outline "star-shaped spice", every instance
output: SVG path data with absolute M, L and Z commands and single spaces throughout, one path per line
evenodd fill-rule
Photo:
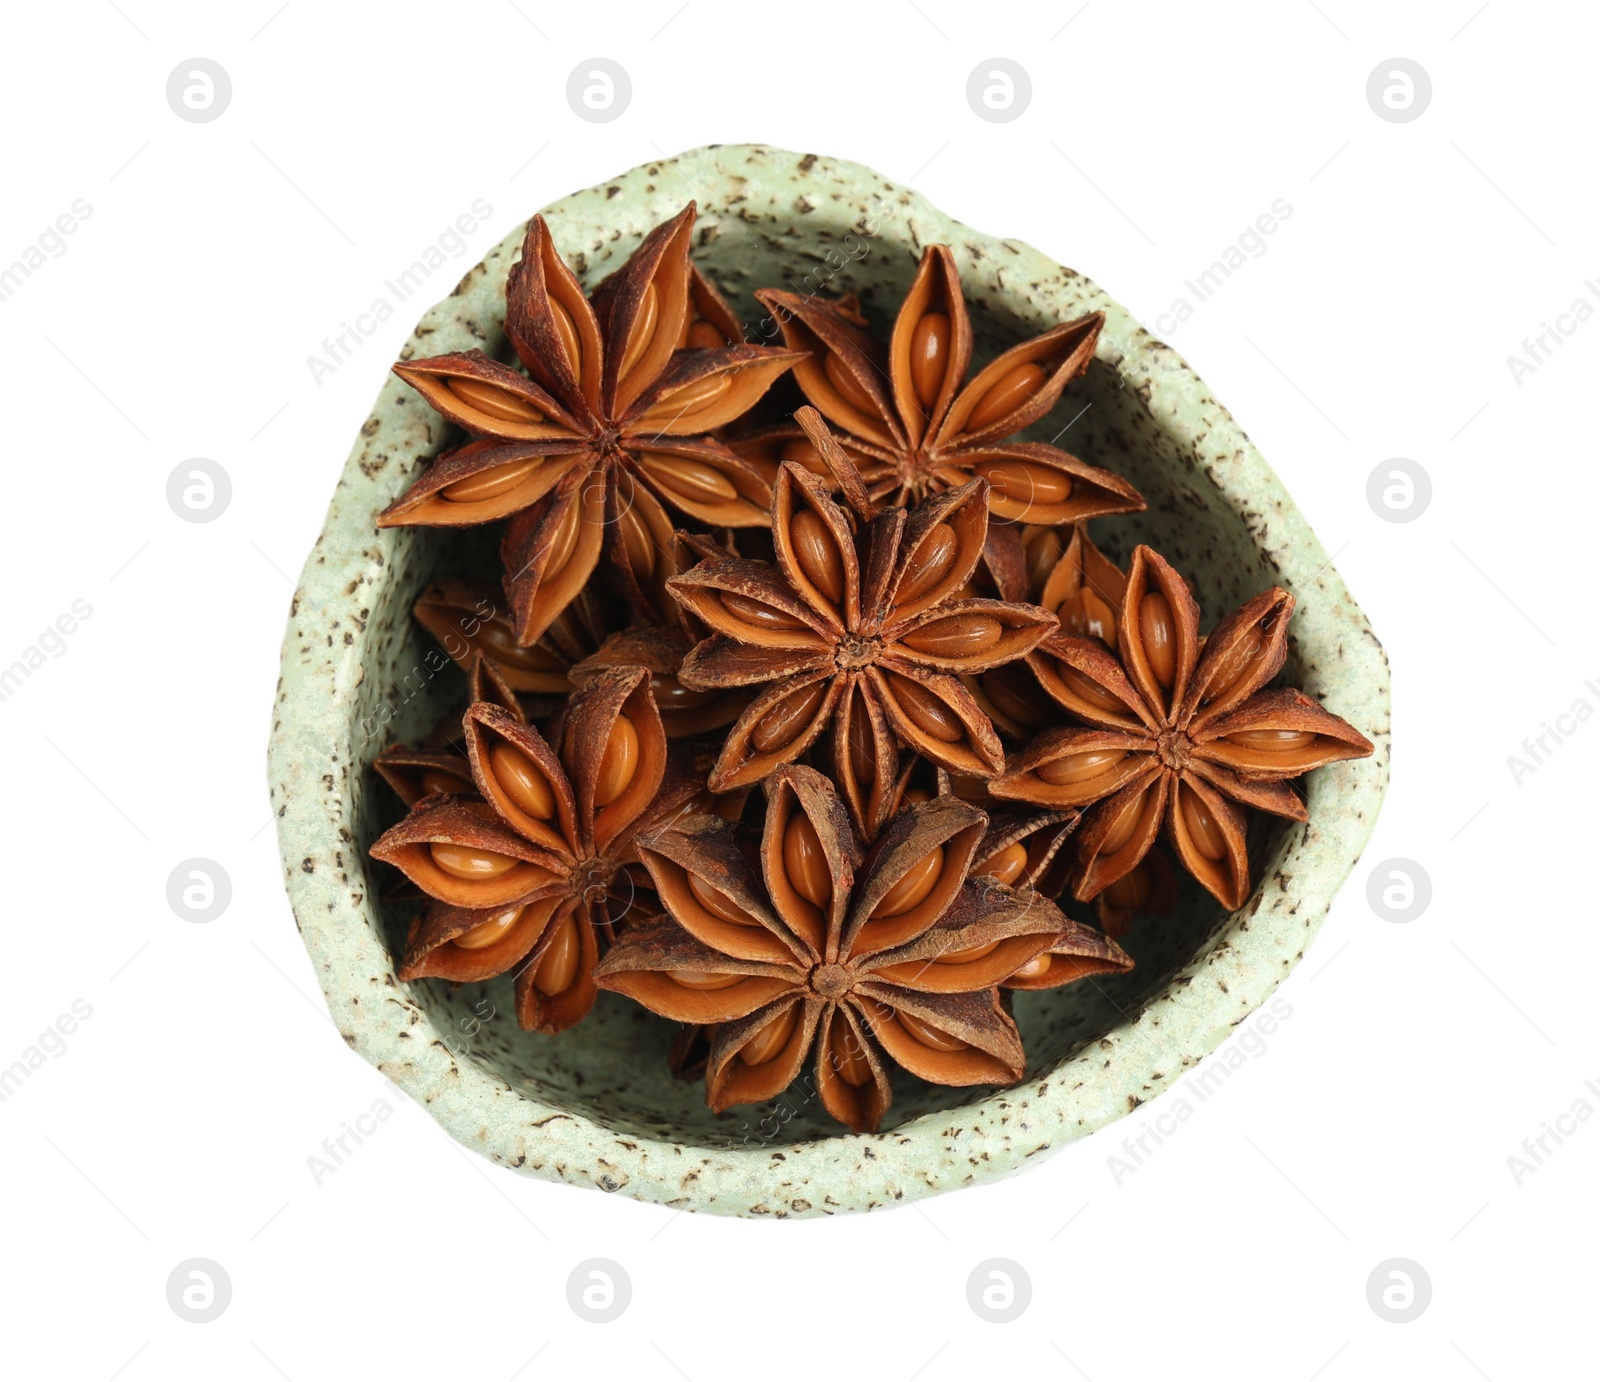
M 1007 1083 L 1022 1077 L 1025 1059 L 1016 1026 L 999 1002 L 995 986 L 1044 950 L 1076 941 L 1086 954 L 1121 953 L 1099 933 L 1072 923 L 1046 900 L 967 873 L 987 825 L 983 812 L 949 795 L 913 806 L 890 822 L 865 860 L 832 784 L 812 769 L 792 764 L 767 780 L 767 809 L 756 872 L 730 826 L 713 816 L 690 817 L 639 838 L 639 852 L 670 915 L 630 928 L 599 964 L 596 981 L 673 1020 L 710 1028 L 706 1099 L 713 1111 L 772 1098 L 794 1080 L 812 1052 L 817 1092 L 828 1113 L 858 1132 L 875 1130 L 891 1102 L 890 1063 L 935 1084 Z
M 1094 545 L 1083 523 L 1067 529 L 1024 527 L 1021 537 L 1026 587 L 1016 598 L 1033 602 L 1058 618 L 1061 633 L 1098 638 L 1112 647 L 1115 643 L 1115 609 L 1120 603 L 1127 580 L 1119 568 Z M 998 728 L 1021 743 L 1054 721 L 1052 704 L 1038 695 L 1038 683 L 1047 684 L 1057 664 L 1037 649 L 1024 664 L 1013 663 L 962 680 Z
M 993 797 L 986 780 L 942 775 L 941 788 L 986 811 L 988 825 L 973 858 L 972 877 L 987 876 L 1020 892 L 1034 892 L 1055 899 L 1067 885 L 1072 859 L 1064 849 L 1079 821 L 1081 813 L 1071 808 L 1049 810 L 1022 806 Z M 1001 983 L 1004 989 L 1048 990 L 1089 976 L 1125 973 L 1133 967 L 1133 960 L 1111 940 L 1101 936 L 1099 949 L 1084 943 L 1096 934 L 1084 927 L 1065 933 L 1059 945 L 1029 959 Z
M 669 766 L 666 741 L 643 668 L 605 672 L 574 696 L 565 719 L 559 755 L 516 715 L 487 701 L 471 704 L 464 717 L 467 763 L 478 798 L 430 795 L 415 803 L 411 814 L 372 845 L 372 856 L 393 864 L 433 901 L 424 916 L 412 922 L 399 972 L 401 980 L 432 976 L 460 982 L 482 981 L 516 967 L 516 1013 L 523 1028 L 550 1033 L 565 1030 L 586 1015 L 594 1001 L 593 971 L 601 946 L 614 938 L 616 923 L 634 907 L 635 888 L 648 883 L 632 874 L 634 833 L 673 814 L 703 789 L 691 772 L 662 785 Z
M 1152 549 L 1137 548 L 1115 616 L 1115 652 L 1098 638 L 1059 633 L 1044 642 L 1033 665 L 1052 664 L 1042 684 L 1084 727 L 1045 730 L 989 786 L 996 796 L 1044 805 L 1089 807 L 1079 828 L 1074 891 L 1079 900 L 1090 900 L 1144 859 L 1163 824 L 1180 861 L 1224 906 L 1241 907 L 1250 888 L 1244 808 L 1253 807 L 1296 820 L 1307 819 L 1306 807 L 1288 781 L 1324 764 L 1371 755 L 1374 746 L 1360 732 L 1295 689 L 1264 689 L 1284 664 L 1293 597 L 1277 587 L 1251 600 L 1221 620 L 1200 650 L 1198 607 L 1178 573 Z
M 1009 440 L 1051 411 L 1067 384 L 1088 369 L 1105 317 L 1098 312 L 1056 327 L 1009 349 L 967 380 L 973 346 L 971 324 L 953 254 L 945 245 L 930 245 L 897 315 L 887 349 L 857 321 L 819 297 L 767 289 L 755 293 L 779 321 L 787 344 L 809 355 L 795 364 L 795 378 L 811 403 L 843 434 L 873 498 L 892 496 L 902 504 L 982 476 L 990 483 L 989 506 L 997 516 L 1028 523 L 1065 524 L 1099 514 L 1134 512 L 1145 506 L 1134 486 L 1050 444 Z
M 911 510 L 874 507 L 853 469 L 813 409 L 803 408 L 796 415 L 836 471 L 855 518 L 834 501 L 825 482 L 798 464 L 784 463 L 774 487 L 771 523 L 778 564 L 728 558 L 707 559 L 669 584 L 681 604 L 715 633 L 688 653 L 678 675 L 684 686 L 708 689 L 767 684 L 735 723 L 709 780 L 715 792 L 753 783 L 800 756 L 832 721 L 836 776 L 860 829 L 880 815 L 873 798 L 892 787 L 897 775 L 897 739 L 951 771 L 988 776 L 1003 768 L 1003 752 L 991 724 L 956 676 L 1020 658 L 1056 626 L 1053 617 L 1032 606 L 985 599 L 953 599 L 982 555 L 988 520 L 984 480 L 973 480 L 925 500 Z
M 463 670 L 468 670 L 477 656 L 486 657 L 509 688 L 543 706 L 568 695 L 575 688 L 568 675 L 573 666 L 594 653 L 604 641 L 615 617 L 592 585 L 579 592 L 534 641 L 524 645 L 517 642 L 507 600 L 500 585 L 448 576 L 427 587 L 413 606 L 413 617 Z
M 396 743 L 386 748 L 373 759 L 373 768 L 409 807 L 429 795 L 476 796 L 458 717 L 450 716 L 439 724 L 420 748 Z M 520 722 L 526 722 L 521 703 L 496 664 L 477 651 L 468 663 L 469 703 L 486 702 L 498 706 Z
M 399 363 L 393 369 L 438 412 L 476 438 L 444 454 L 377 520 L 380 527 L 417 524 L 459 526 L 511 518 L 501 546 L 517 642 L 532 643 L 595 572 L 608 532 L 614 576 L 632 599 L 652 578 L 657 553 L 672 539 L 663 501 L 714 527 L 764 525 L 770 496 L 766 480 L 709 434 L 745 413 L 796 357 L 792 351 L 738 344 L 738 324 L 727 305 L 688 260 L 695 207 L 654 229 L 590 300 L 557 254 L 544 218 L 535 215 L 508 280 L 505 331 L 527 375 L 476 350 Z

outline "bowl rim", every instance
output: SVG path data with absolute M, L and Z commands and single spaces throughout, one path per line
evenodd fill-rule
M 361 861 L 344 858 L 354 847 L 338 746 L 349 735 L 349 698 L 361 681 L 369 584 L 400 535 L 370 529 L 370 516 L 411 479 L 408 464 L 369 474 L 363 463 L 395 422 L 402 384 L 389 376 L 342 472 L 325 524 L 301 574 L 286 630 L 267 766 L 289 900 L 336 1026 L 350 1046 L 426 1109 L 458 1142 L 513 1170 L 686 1209 L 759 1217 L 795 1217 L 890 1206 L 1007 1174 L 1123 1116 L 1171 1086 L 1272 994 L 1303 954 L 1371 833 L 1388 782 L 1388 665 L 1381 646 L 1322 547 L 1266 462 L 1189 366 L 1092 282 L 1019 241 L 984 235 L 944 215 L 917 193 L 853 162 L 755 145 L 713 145 L 642 165 L 543 208 L 559 249 L 568 256 L 594 246 L 593 228 L 626 212 L 650 224 L 695 195 L 705 219 L 767 190 L 843 217 L 869 197 L 885 232 L 909 245 L 956 244 L 964 286 L 1024 294 L 1033 305 L 1107 313 L 1096 357 L 1115 366 L 1165 431 L 1241 517 L 1302 603 L 1296 614 L 1300 645 L 1325 650 L 1336 633 L 1344 695 L 1332 707 L 1356 719 L 1378 746 L 1372 759 L 1322 770 L 1331 782 L 1307 824 L 1293 828 L 1274 897 L 1270 873 L 1205 946 L 1129 1019 L 1040 1076 L 874 1135 L 847 1133 L 800 1143 L 715 1148 L 614 1131 L 584 1115 L 523 1093 L 438 1041 L 414 1040 L 407 1028 L 431 1021 L 393 974 L 393 956 L 360 912 L 369 905 Z M 523 222 L 420 319 L 406 350 L 427 355 L 477 345 L 470 320 L 503 299 L 503 275 L 484 267 L 509 262 L 521 245 Z M 1280 881 L 1293 873 L 1294 902 Z M 331 741 L 337 772 L 325 767 Z M 1263 490 L 1284 502 L 1261 504 Z

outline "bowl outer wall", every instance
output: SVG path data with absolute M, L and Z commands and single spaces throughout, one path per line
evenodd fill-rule
M 354 741 L 354 704 L 368 650 L 367 615 L 403 535 L 374 529 L 371 518 L 411 482 L 417 456 L 438 451 L 447 429 L 396 377 L 388 378 L 343 470 L 321 537 L 306 562 L 288 622 L 269 753 L 269 775 L 288 895 L 335 1024 L 347 1043 L 427 1109 L 463 1145 L 521 1172 L 708 1213 L 785 1217 L 869 1210 L 996 1178 L 1115 1120 L 1171 1086 L 1269 996 L 1303 954 L 1371 832 L 1388 778 L 1388 667 L 1381 646 L 1309 527 L 1255 447 L 1191 369 L 1094 284 L 1020 242 L 984 236 L 946 217 L 919 195 L 855 163 L 757 146 L 720 145 L 653 162 L 544 208 L 558 248 L 593 287 L 653 224 L 698 199 L 701 237 L 748 233 L 741 218 L 813 217 L 836 240 L 854 227 L 913 254 L 934 241 L 954 247 L 969 298 L 1000 295 L 1062 321 L 1094 309 L 1107 313 L 1097 357 L 1117 369 L 1200 482 L 1244 520 L 1277 581 L 1297 594 L 1296 647 L 1317 668 L 1316 694 L 1375 739 L 1375 758 L 1322 770 L 1310 799 L 1312 820 L 1295 828 L 1278 866 L 1165 987 L 1123 1022 L 1044 1075 L 872 1136 L 841 1135 L 807 1143 L 710 1149 L 614 1132 L 579 1113 L 533 1098 L 448 1050 L 395 974 L 351 826 L 351 777 L 371 756 Z M 419 356 L 499 346 L 505 271 L 521 247 L 521 225 L 422 318 L 406 352 Z

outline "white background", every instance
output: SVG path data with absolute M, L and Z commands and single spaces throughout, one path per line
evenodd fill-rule
M 19 1056 L 78 998 L 93 1014 L 0 1110 L 5 1206 L 1 1367 L 11 1376 L 99 1379 L 616 1376 L 789 1378 L 847 1362 L 851 1375 L 927 1381 L 1028 1368 L 1074 1378 L 1536 1378 L 1592 1370 L 1593 1240 L 1600 1120 L 1585 1122 L 1518 1185 L 1506 1160 L 1600 1083 L 1590 992 L 1600 957 L 1592 874 L 1598 724 L 1590 720 L 1518 784 L 1506 759 L 1580 697 L 1598 708 L 1592 417 L 1600 322 L 1586 323 L 1520 384 L 1506 362 L 1600 275 L 1592 144 L 1598 27 L 1575 6 L 1312 3 L 776 6 L 669 0 L 647 5 L 201 3 L 82 2 L 7 8 L 1 266 L 82 197 L 93 214 L 0 308 L 9 487 L 0 666 L 20 656 L 79 598 L 94 612 L 0 708 L 8 776 L 7 1000 L 0 1010 L 0 1066 Z M 319 386 L 305 361 L 479 197 L 494 206 L 458 262 L 462 271 L 533 209 L 666 152 L 747 139 L 863 161 L 984 231 L 1021 238 L 1093 277 L 1149 324 L 1278 197 L 1294 209 L 1270 243 L 1169 338 L 1240 420 L 1310 518 L 1390 652 L 1395 674 L 1394 783 L 1371 847 L 1304 963 L 1280 991 L 1293 1012 L 1216 1095 L 1120 1184 L 1107 1164 L 1161 1103 L 1008 1181 L 870 1217 L 779 1225 L 698 1217 L 513 1176 L 465 1154 L 336 1036 L 283 897 L 262 764 L 286 604 L 353 436 L 417 313 L 406 308 Z M 168 473 L 189 457 L 213 458 L 232 478 L 231 508 L 207 526 L 180 522 L 164 497 Z M 565 103 L 567 73 L 598 54 L 631 73 L 633 105 L 612 124 L 583 123 Z M 966 77 L 986 54 L 1024 63 L 1033 103 L 1014 123 L 985 123 L 966 104 Z M 1432 506 L 1411 524 L 1383 522 L 1366 500 L 1367 475 L 1389 457 L 1412 458 L 1433 478 Z M 1366 103 L 1368 73 L 1399 54 L 1431 74 L 1433 103 L 1414 123 L 1385 123 Z M 193 855 L 221 862 L 234 884 L 227 913 L 202 926 L 167 907 L 166 876 Z M 214 123 L 186 124 L 166 104 L 168 73 L 198 55 L 228 70 L 233 103 Z M 634 1297 L 616 1324 L 586 1323 L 566 1303 L 568 1272 L 592 1256 L 623 1265 Z M 968 1273 L 997 1256 L 1027 1271 L 1033 1304 L 1014 1324 L 986 1323 L 966 1305 Z M 234 1297 L 214 1324 L 183 1321 L 166 1303 L 167 1275 L 191 1256 L 222 1264 Z M 1367 874 L 1397 856 L 1432 876 L 1432 906 L 1410 924 L 1386 923 L 1366 903 Z M 1391 1256 L 1421 1263 L 1434 1287 L 1427 1313 L 1400 1326 L 1368 1307 L 1367 1276 Z M 395 1115 L 318 1186 L 306 1159 L 381 1098 Z

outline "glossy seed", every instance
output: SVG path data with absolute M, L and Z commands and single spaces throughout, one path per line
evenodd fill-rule
M 1046 380 L 1046 371 L 1038 364 L 1030 362 L 1015 366 L 988 388 L 969 415 L 963 430 L 969 432 L 978 431 L 1002 419 L 1026 403 Z
M 1099 848 L 1099 855 L 1112 855 L 1123 849 L 1133 837 L 1140 820 L 1143 797 L 1139 796 L 1127 803 L 1115 820 Z
M 1026 730 L 1036 730 L 1048 724 L 1046 703 L 1034 678 L 1021 669 L 1023 664 L 1015 664 L 985 672 L 979 680 L 980 689 L 996 712 Z
M 1207 689 L 1202 699 L 1208 703 L 1221 699 L 1232 691 L 1244 678 L 1266 644 L 1266 637 L 1258 624 L 1244 632 L 1224 656 L 1218 666 L 1211 672 Z
M 723 893 L 712 887 L 697 875 L 689 873 L 687 877 L 690 890 L 696 900 L 712 915 L 724 921 L 743 926 L 754 926 L 759 924 Z
M 910 347 L 910 367 L 913 385 L 918 400 L 925 409 L 931 408 L 937 400 L 947 369 L 950 355 L 951 325 L 949 316 L 941 312 L 929 312 L 920 319 L 913 330 Z
M 845 594 L 846 572 L 842 556 L 835 538 L 820 515 L 810 507 L 800 507 L 794 513 L 789 524 L 789 537 L 794 558 L 805 576 L 835 605 L 842 603 Z
M 619 530 L 627 563 L 635 578 L 641 585 L 649 580 L 654 573 L 656 564 L 655 543 L 635 502 L 622 508 L 619 521 Z
M 629 344 L 620 365 L 619 378 L 626 379 L 652 344 L 658 322 L 659 310 L 659 294 L 653 281 L 645 286 L 629 336 Z
M 514 805 L 536 819 L 550 821 L 556 814 L 556 799 L 547 777 L 526 754 L 508 742 L 502 740 L 492 745 L 488 755 L 491 775 Z
M 487 881 L 504 875 L 521 862 L 513 857 L 446 842 L 435 842 L 428 846 L 434 865 L 449 876 L 466 881 Z
M 1084 674 L 1064 663 L 1059 662 L 1055 665 L 1057 673 L 1068 690 L 1089 704 L 1104 712 L 1126 715 L 1130 713 L 1127 706 L 1116 696 Z
M 972 659 L 990 651 L 1000 640 L 1004 629 L 998 619 L 983 614 L 959 614 L 929 623 L 902 638 L 902 642 L 910 648 L 931 656 L 947 659 Z
M 858 1088 L 868 1083 L 872 1077 L 871 1067 L 861 1044 L 842 1013 L 835 1012 L 829 1029 L 829 1043 L 832 1068 L 844 1082 Z
M 659 709 L 664 714 L 698 708 L 715 699 L 718 693 L 713 690 L 703 690 L 684 686 L 676 677 L 661 672 L 651 676 L 652 693 Z
M 668 977 L 681 986 L 699 991 L 715 991 L 729 988 L 741 982 L 748 976 L 737 974 L 730 975 L 679 970 L 668 971 Z
M 617 800 L 633 781 L 638 770 L 640 757 L 640 740 L 635 726 L 626 715 L 619 714 L 612 725 L 596 776 L 594 792 L 595 806 L 604 807 Z
M 950 524 L 941 522 L 935 525 L 925 537 L 904 572 L 895 598 L 897 606 L 918 599 L 931 591 L 948 576 L 955 565 L 959 544 L 955 531 Z
M 1223 859 L 1227 852 L 1226 839 L 1218 822 L 1206 803 L 1185 783 L 1180 783 L 1178 806 L 1189 840 L 1204 857 L 1213 861 Z
M 808 441 L 796 439 L 784 442 L 780 449 L 780 456 L 783 461 L 797 463 L 809 471 L 821 477 L 831 479 L 831 474 L 825 461 L 812 443 Z
M 1307 731 L 1264 729 L 1253 731 L 1243 731 L 1223 736 L 1227 742 L 1243 747 L 1270 753 L 1282 753 L 1309 747 L 1316 739 L 1315 733 Z
M 962 738 L 962 729 L 954 711 L 923 685 L 894 673 L 885 673 L 892 695 L 901 712 L 916 728 L 929 737 L 944 743 L 958 743 Z
M 482 502 L 499 496 L 517 487 L 540 467 L 543 458 L 535 457 L 525 460 L 491 468 L 444 486 L 439 492 L 441 498 L 454 503 Z
M 1116 646 L 1116 617 L 1112 607 L 1093 590 L 1083 586 L 1076 594 L 1062 602 L 1057 612 L 1062 632 L 1076 636 L 1097 638 L 1109 647 Z
M 1002 884 L 1010 885 L 1021 875 L 1028 862 L 1028 851 L 1024 844 L 1018 841 L 1006 846 L 973 872 L 978 876 L 987 876 Z
M 824 372 L 828 380 L 843 400 L 851 407 L 870 416 L 877 414 L 877 406 L 872 397 L 855 377 L 843 364 L 838 355 L 830 352 L 824 360 Z
M 990 942 L 943 952 L 933 958 L 935 963 L 948 964 L 960 964 L 969 963 L 985 957 L 995 951 L 1001 943 L 998 939 Z
M 790 884 L 800 896 L 818 907 L 826 907 L 832 896 L 832 880 L 816 829 L 803 811 L 797 808 L 785 826 L 782 850 L 784 872 Z
M 779 1055 L 786 1047 L 795 1028 L 801 1005 L 793 1002 L 786 1010 L 769 1020 L 739 1049 L 739 1058 L 744 1065 L 753 1066 L 765 1064 Z
M 720 349 L 728 345 L 722 333 L 708 321 L 697 320 L 689 326 L 684 347 L 691 349 Z
M 530 403 L 498 386 L 474 378 L 453 377 L 445 380 L 445 389 L 468 408 L 494 419 L 514 423 L 537 423 L 544 420 L 544 414 Z
M 899 916 L 912 910 L 923 902 L 932 892 L 942 872 L 945 854 L 942 845 L 936 847 L 914 863 L 901 879 L 892 886 L 872 912 L 873 919 Z
M 758 753 L 771 753 L 786 747 L 810 725 L 829 685 L 826 680 L 820 680 L 803 687 L 774 706 L 755 725 L 751 734 L 751 743 Z
M 1141 598 L 1138 618 L 1140 639 L 1152 673 L 1162 688 L 1170 690 L 1175 682 L 1178 655 L 1176 630 L 1170 603 L 1160 590 L 1150 589 Z
M 736 500 L 739 494 L 728 477 L 707 463 L 692 458 L 661 453 L 645 452 L 639 458 L 641 466 L 646 474 L 670 494 L 698 503 L 720 503 Z
M 723 394 L 732 384 L 733 374 L 726 370 L 711 374 L 672 390 L 651 406 L 646 415 L 651 421 L 663 427 L 680 420 L 707 406 Z
M 519 905 L 507 909 L 453 938 L 452 944 L 465 950 L 479 950 L 494 944 L 505 936 L 519 920 L 524 909 Z
M 724 607 L 737 619 L 760 628 L 775 630 L 804 630 L 807 626 L 797 617 L 768 605 L 731 592 L 721 592 L 720 599 Z
M 950 1052 L 968 1049 L 966 1043 L 934 1027 L 930 1024 L 904 1011 L 896 1011 L 895 1017 L 902 1029 L 921 1045 L 937 1051 Z
M 491 621 L 480 624 L 477 633 L 470 638 L 495 661 L 509 666 L 530 670 L 566 671 L 566 664 L 541 645 L 522 647 L 516 643 L 512 630 L 503 623 Z
M 577 918 L 569 916 L 560 922 L 534 973 L 533 984 L 541 992 L 549 997 L 566 991 L 575 979 L 581 956 L 581 944 Z
M 1060 529 L 1044 526 L 1029 526 L 1024 528 L 1023 538 L 1024 552 L 1029 590 L 1037 592 L 1042 590 L 1050 574 L 1065 553 L 1066 541 Z M 1065 619 L 1062 626 L 1065 632 Z
M 1151 891 L 1151 873 L 1142 861 L 1141 864 L 1106 888 L 1102 895 L 1111 906 L 1127 911 L 1136 911 L 1142 908 Z
M 868 787 L 874 784 L 876 776 L 876 759 L 872 726 L 864 699 L 859 692 L 853 692 L 848 738 L 848 748 L 850 768 L 856 784 Z
M 1044 781 L 1053 785 L 1068 786 L 1080 784 L 1100 775 L 1127 758 L 1126 751 L 1111 749 L 1081 751 L 1040 765 L 1035 773 Z
M 1015 980 L 1031 980 L 1043 977 L 1048 972 L 1051 962 L 1050 953 L 1046 952 L 1024 963 L 1010 976 Z
M 475 791 L 473 784 L 457 775 L 440 769 L 429 769 L 422 774 L 419 785 L 424 795 L 436 793 L 444 793 L 454 795 L 462 795 Z
M 579 333 L 573 318 L 566 308 L 552 295 L 549 299 L 556 328 L 573 375 L 578 378 L 581 374 L 582 354 Z
M 1003 498 L 1021 503 L 1046 504 L 1063 504 L 1072 494 L 1072 479 L 1065 472 L 1029 462 L 1006 460 L 990 462 L 976 467 L 976 472 L 988 480 L 994 493 Z
M 554 532 L 549 538 L 540 582 L 547 583 L 564 570 L 571 559 L 578 543 L 582 504 L 578 495 L 573 495 L 565 512 L 557 523 Z

